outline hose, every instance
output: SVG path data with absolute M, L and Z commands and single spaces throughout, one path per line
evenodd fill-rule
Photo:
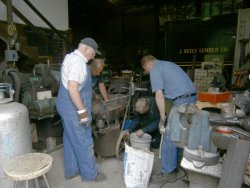
M 0 82 L 4 81 L 3 80 L 3 72 L 5 69 L 7 65 L 7 61 L 5 60 L 1 62 L 0 67 Z
M 159 159 L 161 159 L 162 147 L 162 145 L 164 134 L 161 134 L 161 138 L 159 150 Z
M 128 111 L 129 113 L 131 99 L 132 97 L 132 95 L 129 95 L 129 99 L 127 104 L 125 113 L 122 123 L 121 132 L 122 132 L 124 127 L 125 121 L 127 117 Z

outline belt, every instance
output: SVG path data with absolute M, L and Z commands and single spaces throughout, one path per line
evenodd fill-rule
M 189 97 L 196 96 L 196 93 L 189 93 L 191 94 L 187 94 L 179 96 L 171 100 L 174 101 L 175 101 L 175 100 Z

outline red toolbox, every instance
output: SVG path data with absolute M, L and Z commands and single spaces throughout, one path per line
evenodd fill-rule
M 211 93 L 207 92 L 201 92 L 199 93 L 198 94 L 198 101 L 205 102 L 215 102 L 213 103 L 221 102 L 230 101 L 231 97 L 231 92 L 215 92 Z

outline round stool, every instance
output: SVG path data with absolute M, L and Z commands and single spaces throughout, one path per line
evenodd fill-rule
M 35 186 L 39 188 L 38 177 L 43 176 L 45 182 L 48 188 L 50 188 L 49 184 L 45 175 L 50 169 L 52 166 L 52 162 L 53 160 L 51 156 L 47 154 L 43 153 L 26 153 L 9 160 L 4 167 L 4 172 L 8 178 L 15 181 L 14 187 L 16 188 L 19 181 L 26 181 L 26 188 L 29 186 L 28 181 L 34 179 L 35 183 Z

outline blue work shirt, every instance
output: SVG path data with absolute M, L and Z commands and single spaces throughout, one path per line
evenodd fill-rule
M 196 90 L 191 80 L 187 74 L 186 74 L 182 68 L 177 65 L 173 63 L 168 61 L 156 60 L 150 72 L 150 78 L 152 91 L 155 92 L 159 90 L 163 90 L 165 98 L 172 99 L 173 99 L 182 95 L 194 93 L 196 93 Z

